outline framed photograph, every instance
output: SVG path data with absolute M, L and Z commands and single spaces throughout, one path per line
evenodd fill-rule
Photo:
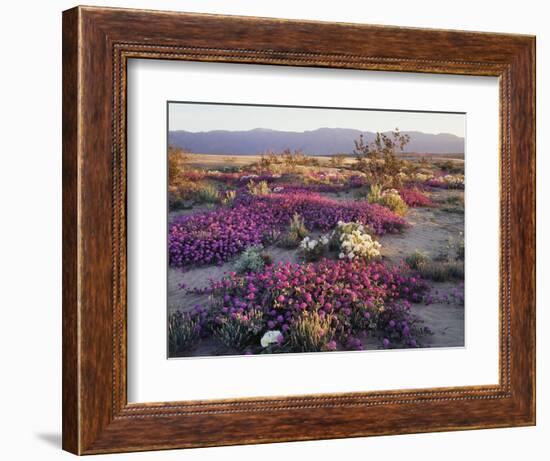
M 69 452 L 86 454 L 531 425 L 535 424 L 535 38 L 528 36 L 87 7 L 79 7 L 63 12 L 63 448 Z

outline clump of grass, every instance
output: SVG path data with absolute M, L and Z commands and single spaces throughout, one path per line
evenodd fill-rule
M 277 229 L 268 229 L 262 236 L 262 243 L 265 245 L 269 245 L 275 243 L 277 243 L 281 236 L 281 231 Z
M 214 329 L 214 336 L 227 347 L 239 351 L 243 350 L 257 340 L 263 328 L 263 313 L 257 309 L 245 315 L 236 313 L 226 316 L 219 320 L 219 326 Z
M 207 183 L 203 183 L 205 184 L 201 184 L 197 191 L 195 192 L 194 197 L 198 203 L 215 204 L 220 202 L 220 197 L 219 193 L 217 189 L 214 185 Z
M 260 272 L 268 265 L 272 263 L 272 258 L 264 250 L 262 245 L 257 245 L 248 248 L 240 255 L 235 264 L 235 269 L 237 273 L 241 274 L 245 273 Z
M 180 311 L 177 311 L 169 315 L 168 324 L 168 332 L 169 352 L 171 356 L 180 353 L 188 351 L 194 348 L 200 340 L 201 326 L 198 318 L 194 318 L 188 313 L 184 313 Z
M 297 238 L 301 240 L 310 234 L 305 225 L 304 220 L 298 213 L 294 213 L 290 225 L 290 233 L 294 234 Z
M 367 199 L 369 203 L 378 203 L 381 201 L 382 197 L 382 187 L 379 185 L 373 184 L 368 192 Z
M 268 184 L 266 180 L 255 183 L 254 181 L 250 181 L 247 186 L 249 193 L 252 195 L 258 196 L 267 195 L 271 193 L 271 189 L 270 189 Z
M 277 245 L 282 248 L 289 249 L 293 249 L 298 248 L 303 239 L 309 235 L 309 232 L 305 225 L 303 218 L 296 212 L 291 219 L 289 231 L 283 234 L 277 241 Z
M 424 253 L 417 250 L 406 258 L 405 261 L 409 266 L 412 269 L 419 272 L 422 277 L 438 282 L 445 282 L 450 280 L 463 279 L 464 277 L 464 262 L 454 258 L 450 258 L 446 255 L 440 255 L 435 259 L 431 259 Z
M 331 350 L 332 348 L 330 343 L 333 342 L 334 331 L 331 325 L 332 321 L 332 317 L 328 315 L 321 317 L 318 313 L 314 312 L 308 313 L 304 313 L 290 325 L 288 337 L 288 343 L 291 350 L 295 352 L 317 352 L 325 350 Z
M 226 191 L 221 201 L 222 204 L 227 206 L 232 204 L 236 197 L 237 193 L 235 190 L 229 190 L 227 191 Z
M 445 282 L 450 280 L 463 279 L 464 277 L 464 263 L 460 261 L 430 261 L 429 263 L 421 265 L 418 269 L 419 272 L 424 278 L 432 280 L 436 282 Z

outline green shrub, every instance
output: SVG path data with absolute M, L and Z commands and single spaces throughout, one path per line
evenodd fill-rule
M 263 251 L 263 245 L 257 245 L 255 246 L 249 247 L 240 255 L 235 264 L 235 271 L 240 274 L 252 272 L 259 272 L 263 270 L 265 266 L 271 264 L 272 260 L 270 256 Z
M 382 189 L 379 185 L 372 185 L 369 193 L 367 199 L 369 203 L 374 203 L 379 204 L 388 208 L 394 212 L 399 215 L 403 215 L 407 212 L 408 208 L 406 204 L 397 191 L 392 189 L 384 191 Z
M 226 346 L 237 351 L 241 351 L 253 343 L 257 340 L 264 327 L 263 320 L 263 312 L 256 310 L 247 315 L 239 314 L 229 315 L 220 319 L 220 323 L 218 327 L 214 329 L 214 336 Z
M 292 352 L 316 352 L 328 350 L 327 344 L 333 340 L 334 331 L 331 325 L 333 316 L 327 315 L 323 318 L 316 312 L 309 313 L 305 312 L 298 319 L 291 323 L 288 338 L 288 344 Z
M 414 270 L 418 270 L 422 266 L 429 263 L 429 259 L 428 255 L 418 250 L 413 253 L 404 259 L 409 267 Z
M 168 322 L 168 331 L 169 351 L 170 355 L 173 355 L 187 351 L 195 347 L 200 339 L 200 333 L 201 329 L 197 319 L 192 318 L 188 313 L 182 313 L 181 311 L 177 311 L 169 315 Z
M 388 208 L 398 215 L 403 215 L 408 211 L 408 207 L 404 201 L 401 197 L 397 192 L 395 193 L 391 192 L 389 193 L 384 193 L 379 204 L 380 204 Z

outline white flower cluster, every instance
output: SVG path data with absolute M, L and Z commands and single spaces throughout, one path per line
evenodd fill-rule
M 310 250 L 314 250 L 318 245 L 325 246 L 327 246 L 329 242 L 329 237 L 326 235 L 321 235 L 318 240 L 311 238 L 307 236 L 302 240 L 300 244 L 300 248 L 306 251 Z
M 330 236 L 325 234 L 316 239 L 306 236 L 300 243 L 300 248 L 306 261 L 314 261 L 318 260 L 325 254 L 328 249 L 330 241 Z
M 339 242 L 341 251 L 339 255 L 340 259 L 348 258 L 349 259 L 359 258 L 372 259 L 380 256 L 381 244 L 373 239 L 370 234 L 366 232 L 363 225 L 355 223 L 347 223 L 339 222 L 337 230 L 339 234 Z
M 451 188 L 456 188 L 464 186 L 464 175 L 450 175 L 441 176 L 437 177 L 432 174 L 416 173 L 411 175 L 411 179 L 418 182 L 425 182 L 429 180 L 434 180 L 442 182 L 446 184 Z
M 454 188 L 459 187 L 464 185 L 464 176 L 462 175 L 446 175 L 438 179 L 446 183 L 449 187 Z
M 272 344 L 274 344 L 278 342 L 279 338 L 282 334 L 279 330 L 270 330 L 265 333 L 260 340 L 261 346 L 265 348 Z

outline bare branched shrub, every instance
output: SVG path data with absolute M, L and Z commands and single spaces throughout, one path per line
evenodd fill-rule
M 401 186 L 402 177 L 401 173 L 404 166 L 403 160 L 399 159 L 398 155 L 404 152 L 405 147 L 410 141 L 410 136 L 402 133 L 397 128 L 389 134 L 377 132 L 374 141 L 367 143 L 362 134 L 354 141 L 355 145 L 353 152 L 356 157 L 355 168 L 364 173 L 370 182 L 379 184 L 385 187 L 397 187 Z

